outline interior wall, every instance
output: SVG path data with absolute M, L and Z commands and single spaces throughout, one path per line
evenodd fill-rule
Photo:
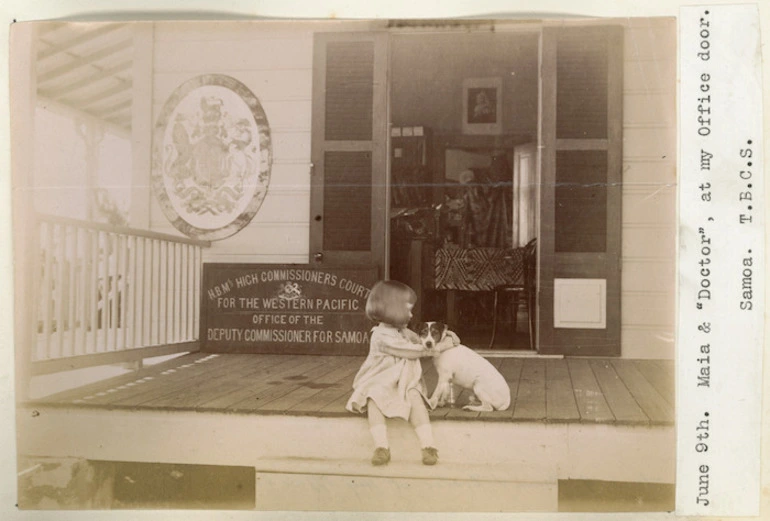
M 624 136 L 623 166 L 622 279 L 622 357 L 627 358 L 655 358 L 670 359 L 674 358 L 676 279 L 676 185 L 677 181 L 676 162 L 676 21 L 672 19 L 631 19 L 625 32 L 623 132 Z
M 309 219 L 313 32 L 282 26 L 256 28 L 253 24 L 224 22 L 204 25 L 193 23 L 156 24 L 154 33 L 152 102 L 153 126 L 170 94 L 182 83 L 201 74 L 227 74 L 245 84 L 259 100 L 266 114 L 271 130 L 273 161 L 268 192 L 256 216 L 246 227 L 232 237 L 213 242 L 212 247 L 204 251 L 204 262 L 308 263 L 309 241 Z M 150 210 L 150 225 L 153 230 L 178 234 L 167 219 L 153 195 Z
M 394 35 L 391 44 L 391 123 L 396 126 L 426 126 L 438 133 L 460 133 L 462 129 L 462 110 L 463 80 L 470 78 L 483 78 L 498 77 L 503 79 L 502 113 L 503 133 L 535 133 L 537 128 L 538 74 L 538 33 L 522 33 L 478 32 L 472 33 Z

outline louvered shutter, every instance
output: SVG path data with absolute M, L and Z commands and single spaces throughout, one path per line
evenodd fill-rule
M 335 33 L 316 35 L 314 47 L 312 162 L 314 166 L 311 185 L 310 240 L 310 261 L 319 264 L 377 266 L 381 275 L 383 271 L 385 246 L 387 142 L 386 100 L 386 57 L 387 35 L 374 33 Z
M 541 138 L 541 191 L 539 245 L 539 288 L 538 343 L 540 352 L 570 355 L 620 355 L 620 304 L 622 124 L 623 31 L 621 27 L 592 26 L 588 27 L 556 27 L 544 29 L 542 45 Z

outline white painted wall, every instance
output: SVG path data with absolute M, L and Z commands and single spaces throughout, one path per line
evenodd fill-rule
M 622 358 L 657 358 L 670 359 L 674 357 L 674 341 L 676 282 L 676 153 L 676 21 L 672 19 L 630 20 L 625 34 L 623 131 L 624 135 L 623 152 L 622 283 Z
M 205 27 L 197 23 L 156 24 L 154 32 L 152 106 L 153 126 L 167 99 L 180 84 L 198 75 L 216 73 L 229 75 L 244 83 L 259 99 L 267 116 L 272 134 L 273 162 L 269 189 L 261 208 L 250 224 L 234 236 L 214 243 L 204 254 L 204 260 L 212 262 L 289 263 L 304 263 L 308 261 L 309 241 L 310 159 L 313 31 L 290 29 L 282 25 L 254 30 L 253 24 L 237 23 L 206 23 Z M 153 230 L 176 234 L 153 196 L 150 207 L 150 225 Z

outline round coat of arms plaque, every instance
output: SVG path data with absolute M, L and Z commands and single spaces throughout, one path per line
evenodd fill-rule
M 190 237 L 203 240 L 220 240 L 235 234 L 250 222 L 260 208 L 268 189 L 272 159 L 271 137 L 267 118 L 259 101 L 249 88 L 229 75 L 210 74 L 192 78 L 178 87 L 164 105 L 155 126 L 153 141 L 153 189 L 166 216 L 174 227 Z

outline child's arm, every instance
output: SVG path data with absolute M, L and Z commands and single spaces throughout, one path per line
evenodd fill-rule
M 380 339 L 379 346 L 380 351 L 386 354 L 401 358 L 412 359 L 418 359 L 424 357 L 433 355 L 432 351 L 423 348 L 422 344 L 410 341 L 407 337 L 408 333 L 384 337 Z
M 410 329 L 408 328 L 403 328 L 401 331 L 404 336 L 409 342 L 414 343 L 420 343 L 420 339 L 419 335 Z

